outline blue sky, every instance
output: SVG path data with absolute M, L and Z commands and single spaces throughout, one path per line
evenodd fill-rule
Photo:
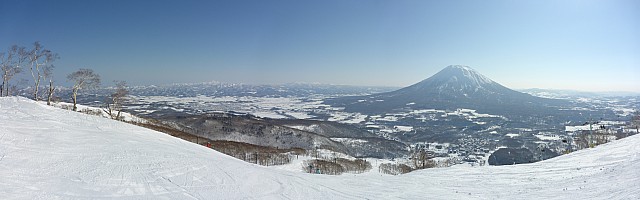
M 211 81 L 258 83 L 312 82 L 357 85 L 406 86 L 427 78 L 448 65 L 460 64 L 469 66 L 509 88 L 549 88 L 591 91 L 640 91 L 640 1 L 601 0 L 531 1 L 358 1 L 354 0 L 316 1 L 283 0 L 267 1 L 124 1 L 32 1 L 2 0 L 0 4 L 0 50 L 5 50 L 12 44 L 27 46 L 37 40 L 60 55 L 55 73 L 58 84 L 65 84 L 64 76 L 79 68 L 91 68 L 101 74 L 104 84 L 116 80 L 125 80 L 134 85 Z

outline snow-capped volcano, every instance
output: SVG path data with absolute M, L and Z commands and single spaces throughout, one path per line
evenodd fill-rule
M 474 92 L 488 86 L 495 86 L 497 83 L 467 66 L 457 65 L 451 65 L 442 70 L 431 77 L 409 87 L 409 88 L 420 89 L 427 89 L 433 87 L 442 92 L 449 90 L 453 91 L 457 91 L 464 90 L 470 92 Z
M 340 98 L 327 101 L 327 103 L 337 106 L 344 106 L 346 110 L 366 113 L 387 112 L 393 110 L 406 108 L 411 109 L 434 108 L 445 109 L 468 108 L 480 110 L 492 113 L 503 113 L 512 109 L 523 110 L 540 110 L 535 108 L 527 109 L 543 105 L 558 104 L 558 100 L 552 100 L 536 97 L 523 93 L 512 90 L 496 82 L 467 66 L 457 65 L 453 65 L 445 68 L 429 78 L 407 87 L 395 91 L 365 96 Z
M 466 97 L 468 98 L 491 95 L 510 95 L 517 94 L 520 92 L 513 91 L 497 83 L 467 66 L 457 65 L 453 65 L 445 68 L 434 75 L 418 83 L 394 92 L 390 92 L 391 95 L 399 95 L 403 93 L 413 93 L 435 95 L 440 95 L 441 98 L 456 97 Z

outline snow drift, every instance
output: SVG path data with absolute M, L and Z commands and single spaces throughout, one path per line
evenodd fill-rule
M 424 170 L 397 176 L 382 175 L 374 172 L 355 175 L 330 176 L 309 174 L 286 171 L 249 164 L 204 147 L 175 138 L 165 134 L 121 122 L 49 107 L 24 98 L 0 98 L 0 196 L 4 199 L 88 199 L 111 198 L 136 199 L 406 199 L 640 199 L 640 134 L 589 149 L 532 164 L 509 166 L 467 167 L 461 166 Z

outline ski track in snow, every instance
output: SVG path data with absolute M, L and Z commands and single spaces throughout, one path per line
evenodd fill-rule
M 378 173 L 346 174 L 339 176 L 317 175 L 260 166 L 244 162 L 209 149 L 158 132 L 112 120 L 49 107 L 23 98 L 0 98 L 0 199 L 107 199 L 111 198 L 130 199 L 573 199 L 640 199 L 640 134 L 628 138 L 537 163 L 512 166 L 467 167 L 461 166 L 423 170 L 397 176 L 383 175 Z

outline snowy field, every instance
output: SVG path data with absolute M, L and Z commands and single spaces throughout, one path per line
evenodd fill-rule
M 458 166 L 417 171 L 408 174 L 393 176 L 376 173 L 350 174 L 335 176 L 309 174 L 283 169 L 263 167 L 241 161 L 204 147 L 181 140 L 162 133 L 105 118 L 77 113 L 40 104 L 24 98 L 0 98 L 0 199 L 99 199 L 110 198 L 133 199 L 402 199 L 640 199 L 640 135 L 633 136 L 596 147 L 536 163 L 523 165 L 474 167 Z
M 131 96 L 136 102 L 148 105 L 154 103 L 160 103 L 168 106 L 160 108 L 165 109 L 170 108 L 180 112 L 184 111 L 189 108 L 190 112 L 197 111 L 202 112 L 225 111 L 230 111 L 251 114 L 258 117 L 277 119 L 308 119 L 316 116 L 307 114 L 313 111 L 327 107 L 329 105 L 323 105 L 321 100 L 309 101 L 307 99 L 292 97 L 263 97 L 241 96 L 232 96 L 212 97 L 201 95 L 193 97 L 150 96 Z M 139 106 L 130 106 L 126 108 L 142 113 L 152 113 L 155 108 Z

